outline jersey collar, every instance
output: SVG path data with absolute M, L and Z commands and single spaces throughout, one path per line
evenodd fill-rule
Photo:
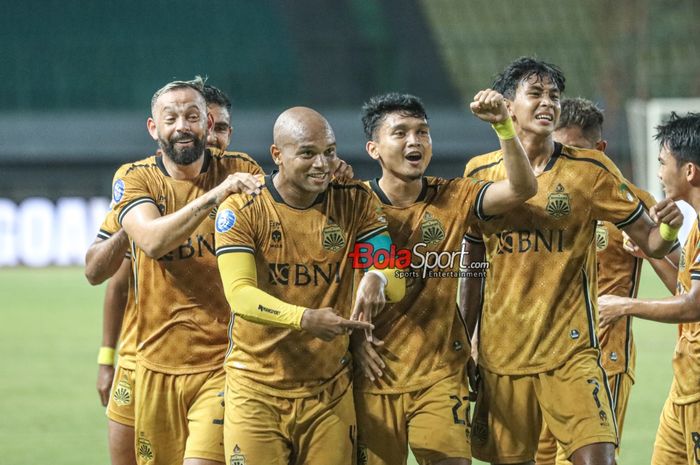
M 560 157 L 562 153 L 562 144 L 558 143 L 559 142 L 554 142 L 554 150 L 548 162 L 543 171 L 544 172 L 551 170 L 556 162 Z
M 270 174 L 264 177 L 265 185 L 273 199 L 275 201 L 297 210 L 305 210 L 323 202 L 325 199 L 326 192 L 321 192 L 310 206 L 306 208 L 298 208 L 290 205 L 286 203 L 274 185 L 273 179 L 278 173 L 277 169 Z
M 379 185 L 379 178 L 375 178 L 370 181 L 369 184 L 371 188 L 383 204 L 387 205 L 392 206 L 391 201 Z M 425 200 L 427 194 L 428 186 L 428 181 L 424 176 L 422 179 L 422 187 L 420 192 L 417 198 L 414 203 L 421 202 Z

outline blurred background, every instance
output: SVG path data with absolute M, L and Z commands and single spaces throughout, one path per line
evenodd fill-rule
M 79 250 L 93 238 L 95 226 L 105 207 L 113 171 L 122 163 L 152 154 L 156 147 L 144 128 L 152 93 L 168 81 L 203 75 L 231 96 L 234 132 L 231 149 L 247 152 L 268 169 L 272 125 L 276 116 L 289 105 L 308 105 L 326 114 L 336 131 L 341 155 L 351 162 L 360 178 L 378 176 L 378 166 L 365 154 L 359 114 L 361 104 L 374 94 L 391 91 L 410 92 L 423 98 L 431 117 L 435 156 L 429 174 L 456 176 L 470 156 L 493 150 L 497 145 L 489 127 L 466 112 L 466 104 L 475 92 L 490 85 L 495 74 L 516 57 L 530 54 L 559 65 L 567 75 L 566 95 L 591 98 L 605 109 L 609 152 L 625 174 L 645 187 L 646 109 L 652 99 L 689 99 L 700 94 L 700 3 L 696 0 L 591 0 L 584 2 L 569 0 L 340 0 L 329 2 L 310 0 L 116 1 L 31 0 L 19 3 L 5 2 L 0 20 L 2 43 L 0 53 L 0 265 L 80 264 Z M 72 238 L 74 252 L 58 252 L 49 234 L 37 232 L 39 223 Z

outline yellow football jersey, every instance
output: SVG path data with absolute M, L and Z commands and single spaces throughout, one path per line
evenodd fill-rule
M 674 379 L 670 393 L 670 400 L 676 404 L 688 404 L 700 400 L 700 323 L 685 323 L 680 326 L 680 332 L 673 358 Z M 694 280 L 700 280 L 700 228 L 697 217 L 683 249 L 679 265 L 677 295 L 688 293 Z
M 386 219 L 379 204 L 367 187 L 359 183 L 340 184 L 333 182 L 317 199 L 313 206 L 306 209 L 297 209 L 286 204 L 275 187 L 271 176 L 267 176 L 262 194 L 254 197 L 242 194 L 230 196 L 219 208 L 216 239 L 217 255 L 229 253 L 252 253 L 255 257 L 258 288 L 284 302 L 313 309 L 332 307 L 341 317 L 348 318 L 351 313 L 354 274 L 348 254 L 356 243 L 387 231 Z M 225 365 L 236 377 L 236 382 L 265 393 L 280 397 L 307 397 L 323 390 L 324 384 L 347 370 L 350 365 L 349 336 L 340 336 L 327 343 L 304 331 L 258 324 L 234 316 L 231 327 L 231 344 Z
M 131 370 L 135 369 L 136 351 L 136 316 L 137 308 L 134 290 L 134 282 L 133 273 L 129 273 L 129 278 L 127 300 L 123 316 L 121 329 L 119 337 L 119 364 L 125 368 Z M 121 229 L 114 210 L 110 209 L 100 227 L 97 237 L 106 240 Z M 115 180 L 121 177 L 119 169 L 115 176 Z M 127 251 L 128 258 L 131 262 L 131 253 Z M 133 261 L 132 263 L 132 272 L 133 270 Z
M 400 302 L 388 305 L 374 320 L 375 327 L 374 334 L 385 343 L 380 351 L 386 355 L 382 358 L 386 364 L 385 375 L 372 384 L 359 369 L 355 374 L 355 389 L 375 393 L 401 393 L 425 388 L 465 367 L 470 350 L 465 326 L 455 302 L 462 250 L 462 239 L 468 227 L 480 214 L 483 195 L 489 183 L 471 178 L 445 179 L 427 177 L 423 179 L 423 189 L 415 203 L 407 207 L 393 206 L 375 179 L 368 183 L 381 203 L 388 221 L 390 235 L 397 248 L 412 250 L 412 269 L 402 270 L 407 272 L 405 297 Z
M 150 370 L 171 374 L 186 374 L 212 370 L 222 366 L 228 342 L 227 331 L 230 315 L 218 272 L 215 254 L 214 229 L 215 207 L 185 242 L 158 260 L 151 258 L 138 248 L 133 249 L 134 271 L 138 304 L 137 321 L 137 354 L 139 363 Z M 131 164 L 123 176 L 115 181 L 113 189 L 114 208 L 120 223 L 130 209 L 143 203 L 152 203 L 164 215 L 175 212 L 218 185 L 230 174 L 238 172 L 261 173 L 260 167 L 247 154 L 207 149 L 201 173 L 193 180 L 177 180 L 170 177 L 160 156 L 153 156 L 143 161 Z
M 596 229 L 596 243 L 598 266 L 598 295 L 613 295 L 637 298 L 643 260 L 633 256 L 623 249 L 623 233 L 610 222 L 599 222 Z M 609 377 L 622 373 L 628 373 L 634 380 L 634 372 L 636 357 L 636 352 L 632 328 L 632 317 L 618 319 L 613 325 L 605 326 L 599 329 L 599 337 L 602 355 L 602 364 Z M 657 203 L 651 194 L 631 184 L 627 184 L 634 194 L 642 201 L 646 210 Z
M 504 375 L 532 374 L 550 370 L 560 366 L 576 352 L 599 345 L 597 334 L 597 289 L 596 254 L 594 244 L 597 221 L 609 221 L 620 227 L 631 224 L 644 213 L 643 206 L 630 189 L 614 163 L 601 152 L 557 145 L 543 172 L 537 177 L 538 193 L 523 205 L 504 214 L 478 223 L 478 227 L 485 243 L 489 268 L 485 284 L 483 309 L 480 321 L 480 361 L 489 371 Z M 470 159 L 465 172 L 467 176 L 496 181 L 506 178 L 501 152 L 497 151 Z

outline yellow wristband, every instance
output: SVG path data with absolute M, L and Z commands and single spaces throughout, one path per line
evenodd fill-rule
M 665 223 L 661 223 L 659 227 L 659 233 L 662 239 L 668 242 L 676 241 L 680 228 L 675 228 Z
M 506 120 L 501 122 L 492 124 L 492 128 L 494 129 L 497 134 L 498 138 L 502 140 L 506 140 L 513 139 L 516 135 L 516 133 L 512 119 L 509 116 Z
M 99 365 L 107 365 L 114 366 L 114 361 L 115 349 L 111 347 L 106 347 L 104 346 L 99 349 L 97 361 Z

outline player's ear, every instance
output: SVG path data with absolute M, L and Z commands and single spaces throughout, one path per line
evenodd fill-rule
M 693 186 L 700 186 L 700 167 L 693 163 L 689 162 L 685 164 L 684 170 L 684 174 L 689 183 Z
M 596 150 L 603 152 L 605 152 L 605 150 L 607 147 L 607 141 L 605 140 L 599 140 L 595 145 Z
M 377 143 L 371 140 L 366 143 L 366 150 L 370 157 L 374 159 L 375 160 L 379 160 L 379 153 Z
M 508 113 L 512 120 L 513 119 L 514 119 L 513 107 L 512 100 L 509 99 L 504 96 L 504 102 L 508 111 Z
M 156 123 L 152 117 L 147 118 L 147 129 L 150 135 L 153 139 L 157 141 L 158 139 Z
M 207 114 L 207 132 L 209 132 L 213 131 L 214 125 L 214 118 L 212 114 L 207 111 L 206 116 Z
M 272 144 L 270 148 L 270 153 L 272 157 L 273 161 L 277 166 L 281 166 L 281 152 L 279 148 L 274 144 Z

